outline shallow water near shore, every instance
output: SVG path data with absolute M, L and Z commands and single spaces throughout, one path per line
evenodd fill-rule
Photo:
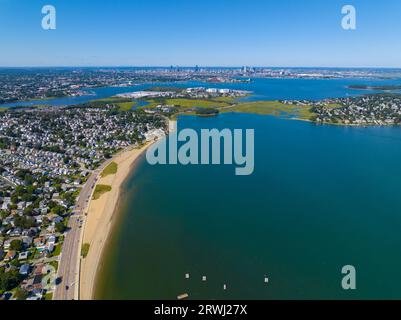
M 179 294 L 186 293 L 193 299 L 370 299 L 401 298 L 401 187 L 401 127 L 354 128 L 331 126 L 318 126 L 307 122 L 286 120 L 274 117 L 242 114 L 225 114 L 214 118 L 179 117 L 179 128 L 191 128 L 198 130 L 205 128 L 255 128 L 255 173 L 248 177 L 235 177 L 235 166 L 149 166 L 143 156 L 136 169 L 126 183 L 121 218 L 109 244 L 99 275 L 96 299 L 176 299 Z M 352 264 L 357 269 L 357 291 L 344 291 L 341 287 L 341 267 Z M 207 276 L 207 282 L 202 282 L 202 276 Z M 267 275 L 269 284 L 263 282 Z M 188 272 L 191 279 L 184 279 Z

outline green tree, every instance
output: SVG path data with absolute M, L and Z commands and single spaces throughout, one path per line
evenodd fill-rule
M 63 222 L 59 222 L 55 224 L 55 230 L 60 233 L 63 233 L 66 229 L 66 227 Z
M 11 197 L 11 200 L 12 204 L 17 204 L 19 202 L 19 198 L 17 194 L 14 193 Z
M 0 217 L 3 219 L 7 218 L 10 214 L 11 213 L 5 210 L 1 210 L 0 213 Z
M 23 242 L 20 240 L 13 240 L 10 244 L 10 248 L 11 250 L 20 251 L 23 249 Z
M 7 272 L 4 271 L 4 269 L 0 269 L 0 291 L 8 291 L 13 289 L 17 287 L 21 280 L 18 270 L 14 270 Z
M 62 206 L 58 205 L 51 210 L 52 212 L 53 213 L 57 215 L 62 216 L 65 212 L 65 208 Z
M 18 300 L 25 300 L 27 299 L 29 295 L 28 291 L 27 291 L 23 289 L 17 289 L 15 293 L 15 298 Z
M 14 219 L 14 224 L 17 228 L 18 227 L 25 229 L 28 229 L 32 227 L 35 227 L 36 225 L 34 218 L 30 217 L 22 216 L 16 216 Z

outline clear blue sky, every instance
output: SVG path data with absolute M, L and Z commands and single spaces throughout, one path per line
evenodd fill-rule
M 363 66 L 370 67 L 401 67 L 401 0 L 221 0 L 37 0 L 0 0 L 0 66 L 167 66 L 172 65 L 191 66 L 195 65 L 206 66 L 316 66 L 339 67 Z M 341 7 L 346 4 L 353 4 L 357 10 L 357 31 L 346 31 L 341 28 Z M 41 27 L 42 5 L 53 4 L 57 10 L 57 31 L 44 31 Z

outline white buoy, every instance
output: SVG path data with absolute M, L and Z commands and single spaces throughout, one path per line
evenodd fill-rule
M 264 281 L 266 284 L 269 283 L 269 278 L 267 277 L 265 277 Z
M 186 279 L 189 279 L 190 278 L 190 274 L 188 272 L 185 276 Z
M 203 282 L 207 281 L 207 277 L 205 276 L 203 276 L 202 279 L 202 281 L 205 281 Z
M 226 284 L 223 286 L 223 290 L 227 290 L 227 286 Z

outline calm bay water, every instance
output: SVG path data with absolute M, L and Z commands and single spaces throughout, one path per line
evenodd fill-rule
M 401 136 L 401 128 L 353 128 L 330 126 L 319 126 L 306 122 L 286 120 L 273 117 L 241 114 L 225 114 L 215 118 L 182 117 L 179 121 L 179 128 L 255 128 L 255 174 L 248 177 L 234 176 L 234 166 L 149 166 L 143 158 L 138 168 L 127 181 L 123 198 L 121 219 L 110 242 L 100 272 L 97 297 L 103 299 L 175 299 L 179 294 L 188 293 L 192 299 L 308 299 L 401 298 Z M 357 268 L 357 291 L 348 292 L 341 289 L 341 268 L 349 263 Z M 264 283 L 265 274 L 270 278 L 269 286 Z M 185 280 L 185 273 L 190 273 L 191 279 Z M 207 282 L 200 281 L 205 274 Z M 225 283 L 229 290 L 222 290 Z
M 109 244 L 100 269 L 97 299 L 175 299 L 179 294 L 188 293 L 192 299 L 368 299 L 401 298 L 401 127 L 352 128 L 331 126 L 317 126 L 308 122 L 292 121 L 273 117 L 241 114 L 225 114 L 214 118 L 180 117 L 179 128 L 245 128 L 255 129 L 255 174 L 248 177 L 237 177 L 232 166 L 149 166 L 143 157 L 135 171 L 127 181 L 121 203 L 121 216 Z M 351 96 L 375 92 L 346 89 L 351 84 L 384 85 L 401 85 L 401 80 L 338 79 L 334 80 L 273 79 L 255 79 L 252 83 L 222 84 L 209 84 L 194 82 L 146 84 L 125 88 L 102 88 L 90 89 L 91 95 L 39 101 L 13 103 L 5 106 L 19 106 L 42 104 L 58 106 L 82 103 L 95 99 L 110 97 L 119 93 L 143 90 L 153 86 L 195 87 L 200 86 L 239 89 L 253 91 L 253 95 L 243 100 L 319 99 Z M 348 292 L 341 289 L 341 267 L 351 264 L 357 268 L 357 291 Z M 269 285 L 264 284 L 265 276 L 269 277 Z M 202 276 L 207 276 L 207 282 L 201 282 Z M 190 274 L 190 279 L 185 279 L 186 272 Z
M 315 100 L 329 98 L 335 98 L 359 95 L 378 92 L 369 90 L 351 90 L 346 87 L 350 85 L 361 84 L 374 86 L 375 85 L 401 85 L 401 79 L 388 80 L 372 79 L 255 79 L 250 83 L 221 83 L 217 84 L 213 83 L 196 82 L 160 83 L 142 84 L 130 87 L 107 87 L 87 89 L 88 95 L 77 97 L 67 97 L 54 99 L 34 101 L 19 102 L 0 105 L 3 107 L 8 107 L 38 105 L 64 106 L 84 103 L 95 99 L 99 99 L 111 97 L 117 94 L 143 90 L 156 86 L 171 87 L 183 87 L 181 88 L 204 86 L 202 87 L 225 88 L 252 91 L 253 95 L 242 100 L 254 101 L 257 100 L 269 100 L 302 99 Z

